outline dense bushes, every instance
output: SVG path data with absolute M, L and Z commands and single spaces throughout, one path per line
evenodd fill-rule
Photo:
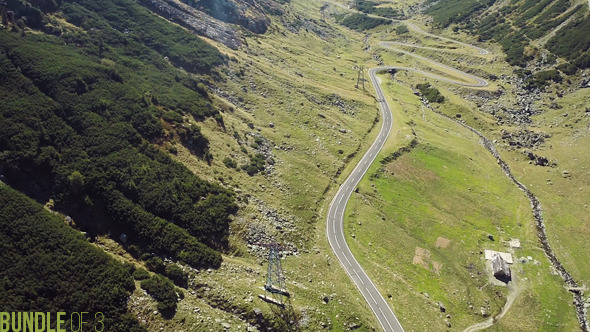
M 133 273 L 133 278 L 136 280 L 144 280 L 150 278 L 150 275 L 148 271 L 142 268 L 138 268 L 140 269 L 136 269 Z
M 170 317 L 174 315 L 176 310 L 178 299 L 173 283 L 169 279 L 157 274 L 148 279 L 141 281 L 141 287 L 158 302 L 157 305 L 157 309 L 161 312 L 164 317 Z
M 201 243 L 195 237 L 190 235 L 186 230 L 161 218 L 155 216 L 132 202 L 119 192 L 112 190 L 106 197 L 107 213 L 122 227 L 130 231 L 138 242 L 148 251 L 161 252 L 183 261 L 192 266 L 209 266 L 218 267 L 221 263 L 221 258 L 219 253 Z M 204 232 L 198 235 L 202 238 L 213 237 L 214 233 Z M 220 228 L 229 226 L 221 224 Z
M 581 16 L 573 20 L 568 24 L 557 32 L 555 36 L 550 39 L 547 44 L 547 49 L 557 55 L 565 58 L 575 65 L 580 68 L 590 68 L 590 32 L 590 20 L 586 14 L 585 16 Z
M 351 29 L 360 31 L 367 30 L 374 28 L 380 25 L 390 24 L 391 22 L 390 20 L 386 19 L 370 17 L 365 14 L 356 13 L 348 15 L 341 19 L 339 23 Z
M 127 312 L 126 306 L 128 298 L 134 289 L 134 283 L 127 268 L 111 258 L 101 250 L 91 245 L 76 231 L 67 226 L 62 219 L 45 211 L 41 205 L 5 185 L 0 184 L 0 265 L 2 269 L 0 281 L 0 307 L 7 312 L 17 311 L 66 312 L 88 312 L 87 318 L 90 326 L 98 326 L 94 314 L 101 311 L 104 315 L 105 331 L 145 331 L 139 325 L 136 318 Z M 70 322 L 66 321 L 68 327 Z
M 182 268 L 177 265 L 172 263 L 167 266 L 166 265 L 165 272 L 166 276 L 171 280 L 178 286 L 186 288 L 188 284 L 188 274 L 183 271 Z
M 426 11 L 434 18 L 436 26 L 446 27 L 452 24 L 458 24 L 458 28 L 462 27 L 480 36 L 480 41 L 493 40 L 501 44 L 510 64 L 523 67 L 534 57 L 529 52 L 525 52 L 531 41 L 542 37 L 569 19 L 574 15 L 578 15 L 567 25 L 558 31 L 546 44 L 547 49 L 556 55 L 561 56 L 579 68 L 585 68 L 590 67 L 590 35 L 586 32 L 590 30 L 590 21 L 587 14 L 580 15 L 581 4 L 568 11 L 572 5 L 570 0 L 527 0 L 507 2 L 496 11 L 489 11 L 478 14 L 493 4 L 495 0 L 478 1 L 474 0 L 465 1 L 461 0 L 435 1 L 428 0 L 434 4 Z
M 168 65 L 160 55 L 154 51 L 155 44 L 139 42 L 137 36 L 108 28 L 110 24 L 124 30 L 141 10 L 126 7 L 131 19 L 123 18 L 120 13 L 106 14 L 117 8 L 101 2 L 104 8 L 89 4 L 85 9 L 76 4 L 66 4 L 85 16 L 78 24 L 106 28 L 83 32 L 66 32 L 60 37 L 29 33 L 24 37 L 6 30 L 0 32 L 0 165 L 7 182 L 40 201 L 55 200 L 55 207 L 73 216 L 83 229 L 91 233 L 127 231 L 130 241 L 146 250 L 168 254 L 192 265 L 219 266 L 220 255 L 208 247 L 219 249 L 227 244 L 229 216 L 237 210 L 233 193 L 215 184 L 206 183 L 148 142 L 163 139 L 162 114 L 192 115 L 197 118 L 213 116 L 218 113 L 211 105 L 206 93 L 196 80 Z M 196 126 L 178 125 L 178 134 L 186 145 L 210 158 L 208 142 Z M 162 21 L 147 14 L 153 24 Z M 168 36 L 172 42 L 179 36 Z M 173 118 L 182 121 L 182 116 Z M 102 16 L 113 20 L 108 22 Z M 200 61 L 198 57 L 190 61 Z
M 394 8 L 386 7 L 378 7 L 379 3 L 371 1 L 361 0 L 357 0 L 356 3 L 359 11 L 363 12 L 367 14 L 372 14 L 383 17 L 401 19 L 404 15 Z
M 444 1 L 428 0 L 427 3 L 434 3 L 427 11 L 428 14 L 432 15 L 436 24 L 443 27 L 446 27 L 454 23 L 466 23 L 474 14 L 487 8 L 494 4 L 497 0 L 484 0 L 480 1 L 476 0 L 448 0 Z
M 420 84 L 416 85 L 416 87 L 425 98 L 430 102 L 442 103 L 443 102 L 445 98 L 441 95 L 439 90 L 427 83 L 422 83 L 424 84 Z
M 530 90 L 537 89 L 541 89 L 543 88 L 552 82 L 561 82 L 562 78 L 558 71 L 555 69 L 550 69 L 552 70 L 541 71 L 534 74 L 526 79 L 525 82 L 526 88 Z
M 177 135 L 183 144 L 206 159 L 211 159 L 208 142 L 197 126 L 189 126 L 186 119 L 220 118 L 201 80 L 171 65 L 181 66 L 188 72 L 216 75 L 215 66 L 223 65 L 228 59 L 202 40 L 179 27 L 168 23 L 131 0 L 100 0 L 28 1 L 12 0 L 0 5 L 13 11 L 17 21 L 9 24 L 16 31 L 29 27 L 41 31 L 21 33 L 0 30 L 0 170 L 5 182 L 41 202 L 54 199 L 56 209 L 73 216 L 77 225 L 92 238 L 98 233 L 128 234 L 127 247 L 136 257 L 142 252 L 153 252 L 180 260 L 192 266 L 218 267 L 222 257 L 216 250 L 226 247 L 230 217 L 237 209 L 233 192 L 202 180 L 162 151 L 158 144 Z M 176 305 L 176 292 L 170 281 L 153 278 L 143 269 L 133 270 L 114 261 L 102 251 L 90 245 L 74 230 L 19 193 L 0 184 L 0 267 L 0 306 L 6 311 L 103 312 L 107 331 L 142 331 L 135 318 L 126 313 L 126 304 L 134 285 L 131 273 L 139 280 L 146 279 L 145 288 L 157 298 L 163 312 L 172 312 Z M 163 265 L 156 264 L 155 270 L 166 273 L 182 284 L 183 274 L 174 269 L 166 271 Z M 61 11 L 53 16 L 45 16 L 45 12 Z
M 115 33 L 111 29 L 129 36 L 131 40 L 138 42 L 159 53 L 163 56 L 167 56 L 172 63 L 192 72 L 208 72 L 213 68 L 228 61 L 226 57 L 221 54 L 213 47 L 187 31 L 175 25 L 167 23 L 145 8 L 129 0 L 65 0 L 63 11 L 67 20 L 87 30 L 94 28 L 111 28 L 109 33 Z
M 564 63 L 556 67 L 565 74 L 569 76 L 574 75 L 578 70 L 578 69 L 575 65 L 568 63 Z

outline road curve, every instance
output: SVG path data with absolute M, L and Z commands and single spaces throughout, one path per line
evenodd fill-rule
M 391 111 L 375 75 L 378 71 L 393 69 L 393 67 L 378 67 L 369 70 L 369 75 L 376 92 L 383 121 L 381 128 L 374 142 L 339 189 L 329 207 L 327 219 L 327 234 L 330 245 L 338 259 L 375 314 L 384 331 L 403 332 L 402 326 L 386 301 L 354 257 L 346 242 L 343 227 L 343 218 L 347 202 L 352 193 L 382 148 L 390 133 L 393 119 Z
M 352 193 L 375 159 L 385 143 L 392 129 L 393 117 L 390 109 L 375 73 L 388 70 L 402 70 L 416 72 L 429 77 L 461 86 L 477 88 L 488 86 L 488 82 L 481 78 L 421 56 L 395 47 L 395 45 L 402 46 L 411 46 L 407 44 L 392 42 L 379 42 L 380 46 L 417 58 L 471 80 L 473 83 L 464 82 L 451 79 L 432 73 L 409 67 L 381 67 L 373 68 L 368 71 L 372 84 L 375 90 L 382 118 L 382 126 L 375 140 L 348 177 L 340 187 L 330 204 L 327 216 L 326 230 L 329 243 L 342 266 L 367 302 L 385 332 L 403 332 L 404 330 L 391 308 L 355 258 L 347 244 L 344 234 L 343 223 L 345 208 Z M 470 55 L 483 55 L 490 54 L 487 50 L 465 43 L 425 32 L 410 22 L 404 21 L 412 30 L 422 34 L 458 44 L 471 48 L 478 52 Z M 454 51 L 447 49 L 438 49 L 413 45 L 413 47 L 432 49 L 439 51 Z M 334 4 L 345 8 L 342 4 L 330 1 Z
M 449 38 L 444 37 L 432 34 L 425 31 L 421 29 L 414 24 L 408 21 L 398 21 L 404 23 L 410 28 L 423 35 L 450 42 L 470 48 L 474 49 L 479 53 L 474 53 L 471 55 L 486 55 L 491 53 L 485 49 L 475 46 L 476 45 L 469 44 Z M 438 50 L 447 51 L 452 51 L 447 49 L 441 48 L 437 48 Z
M 451 79 L 432 73 L 413 68 L 401 67 L 391 67 L 391 69 L 404 70 L 418 72 L 426 76 L 439 80 L 466 87 L 487 87 L 489 84 L 486 80 L 471 74 L 462 71 L 446 65 L 408 51 L 396 48 L 391 45 L 401 45 L 406 46 L 408 45 L 394 42 L 380 42 L 379 45 L 385 48 L 408 55 L 421 60 L 428 62 L 429 64 L 443 68 L 460 76 L 466 77 L 475 83 L 468 83 Z
M 441 67 L 460 76 L 466 77 L 474 83 L 468 83 L 454 80 L 432 73 L 413 68 L 403 67 L 381 67 L 373 68 L 368 71 L 370 79 L 375 90 L 383 121 L 381 128 L 374 142 L 355 167 L 349 176 L 340 187 L 329 207 L 326 226 L 328 240 L 334 252 L 344 269 L 369 305 L 384 331 L 389 332 L 404 332 L 403 328 L 391 308 L 355 258 L 347 244 L 344 234 L 343 222 L 345 209 L 351 195 L 385 143 L 392 129 L 393 119 L 391 111 L 379 83 L 376 73 L 388 70 L 403 70 L 416 72 L 429 77 L 466 87 L 484 87 L 488 85 L 487 81 L 483 79 L 429 59 L 394 47 L 396 43 L 390 42 L 381 42 L 380 46 L 415 57 L 428 62 L 433 65 Z M 463 45 L 471 47 L 477 50 L 478 54 L 489 54 L 486 50 L 463 43 L 454 41 Z M 410 24 L 411 28 L 421 33 L 431 35 Z M 448 38 L 438 37 L 445 40 Z
M 370 79 L 375 90 L 380 109 L 382 120 L 382 126 L 374 142 L 357 164 L 349 176 L 340 187 L 330 204 L 327 217 L 326 229 L 328 239 L 333 251 L 343 267 L 371 308 L 384 331 L 402 332 L 404 331 L 399 321 L 386 301 L 355 258 L 347 244 L 344 234 L 343 222 L 345 209 L 351 195 L 373 162 L 385 143 L 392 129 L 393 117 L 389 106 L 376 76 L 378 72 L 390 70 L 404 70 L 418 72 L 424 75 L 456 84 L 469 87 L 480 87 L 487 86 L 487 82 L 480 78 L 467 74 L 475 79 L 477 83 L 471 84 L 452 80 L 413 68 L 385 66 L 373 68 L 368 71 Z

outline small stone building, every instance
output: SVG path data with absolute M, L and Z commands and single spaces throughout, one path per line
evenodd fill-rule
M 503 279 L 510 278 L 511 274 L 509 266 L 506 260 L 505 260 L 500 256 L 502 255 L 494 255 L 491 262 L 492 264 L 493 276 L 499 279 Z

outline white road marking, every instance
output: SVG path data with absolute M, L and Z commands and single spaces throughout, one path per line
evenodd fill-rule
M 333 233 L 336 234 L 336 208 L 333 215 L 333 224 L 332 222 L 333 228 Z
M 347 256 L 345 254 L 344 257 L 350 266 L 352 266 L 352 265 Z
M 379 310 L 387 323 L 387 324 L 392 331 L 393 329 L 393 328 L 391 324 L 390 325 L 389 321 L 384 314 L 381 308 L 379 306 Z
M 374 297 L 371 292 L 370 292 L 368 288 L 366 288 L 366 289 L 370 296 L 373 300 L 376 305 L 377 303 Z

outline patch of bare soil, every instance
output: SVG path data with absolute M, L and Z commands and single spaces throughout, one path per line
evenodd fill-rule
M 443 237 L 438 237 L 436 240 L 435 245 L 436 247 L 444 249 L 449 247 L 452 241 Z

